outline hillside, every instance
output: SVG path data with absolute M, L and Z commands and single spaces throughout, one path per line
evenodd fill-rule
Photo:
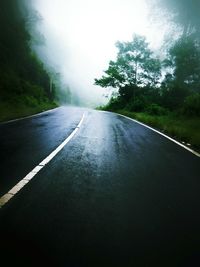
M 47 72 L 45 70 L 43 65 L 29 47 L 30 36 L 26 28 L 24 19 L 21 13 L 18 1 L 14 0 L 1 0 L 0 5 L 0 75 L 0 120 L 5 120 L 17 117 L 24 116 L 48 109 L 56 105 L 53 101 L 55 97 L 53 92 L 50 92 L 50 79 Z

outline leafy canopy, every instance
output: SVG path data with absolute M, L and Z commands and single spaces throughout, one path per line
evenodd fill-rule
M 154 86 L 157 84 L 160 77 L 161 64 L 159 59 L 154 57 L 152 52 L 149 48 L 147 43 L 145 37 L 138 35 L 134 35 L 132 41 L 128 42 L 117 42 L 116 47 L 118 48 L 118 52 L 116 61 L 110 61 L 108 69 L 104 71 L 106 75 L 104 75 L 99 79 L 95 79 L 95 84 L 104 87 L 111 87 L 119 89 L 124 87 L 137 86 L 147 86 L 145 85 Z

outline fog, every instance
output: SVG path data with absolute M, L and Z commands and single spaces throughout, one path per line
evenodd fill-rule
M 116 51 L 115 44 L 117 40 L 124 41 L 131 40 L 134 33 L 146 36 L 152 49 L 157 49 L 161 46 L 166 30 L 166 26 L 151 22 L 150 10 L 145 0 L 87 0 L 83 1 L 79 0 L 32 0 L 32 9 L 34 9 L 41 15 L 41 20 L 35 25 L 37 31 L 44 36 L 45 42 L 41 44 L 34 45 L 34 48 L 44 63 L 49 66 L 54 68 L 61 76 L 63 82 L 69 85 L 70 89 L 79 99 L 81 104 L 92 106 L 96 106 L 105 103 L 108 99 L 104 96 L 109 95 L 109 91 L 94 85 L 94 78 L 100 77 L 108 66 L 108 62 L 116 57 Z

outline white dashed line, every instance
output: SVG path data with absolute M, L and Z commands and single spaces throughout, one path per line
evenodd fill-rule
M 36 174 L 56 156 L 59 151 L 61 151 L 64 146 L 72 139 L 79 129 L 84 119 L 85 115 L 84 113 L 79 123 L 75 129 L 59 146 L 48 156 L 41 162 L 30 172 L 7 193 L 0 198 L 0 208 L 2 207 L 14 196 L 33 178 Z

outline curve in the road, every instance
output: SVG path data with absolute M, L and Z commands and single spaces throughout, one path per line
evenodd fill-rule
M 30 172 L 19 182 L 10 190 L 0 198 L 0 208 L 2 207 L 12 198 L 31 180 L 32 180 L 35 175 L 45 166 L 59 153 L 68 142 L 72 139 L 79 129 L 81 125 L 83 122 L 85 114 L 84 113 L 79 123 L 72 133 L 52 152 Z
M 163 136 L 173 142 L 187 150 L 192 153 L 198 157 L 200 157 L 200 154 L 196 151 L 195 151 L 192 149 L 179 142 L 178 141 L 163 133 L 145 124 L 131 118 L 121 114 L 118 114 L 118 115 L 130 120 L 131 120 L 151 130 Z

